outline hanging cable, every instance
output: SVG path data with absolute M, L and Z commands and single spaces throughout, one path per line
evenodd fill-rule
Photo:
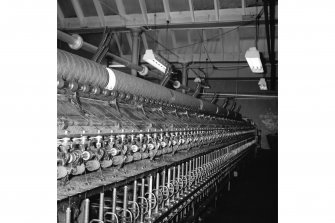
M 162 51 L 167 51 L 174 55 L 178 58 L 180 58 L 179 55 L 178 55 L 171 50 L 173 50 L 185 48 L 200 44 L 202 44 L 204 40 L 190 44 L 185 45 L 183 46 L 172 48 L 169 49 L 158 41 L 157 38 L 152 37 L 149 33 L 147 33 L 147 37 L 148 37 L 152 40 L 159 45 L 163 47 L 163 50 L 156 50 L 157 52 Z M 221 37 L 235 30 L 239 29 L 239 28 L 244 26 L 249 25 L 255 22 L 254 20 L 247 22 L 223 33 L 222 34 L 216 35 L 208 39 L 207 40 L 207 41 L 217 39 L 215 38 Z M 258 14 L 256 17 L 256 18 L 260 18 L 262 15 L 264 11 L 263 8 Z

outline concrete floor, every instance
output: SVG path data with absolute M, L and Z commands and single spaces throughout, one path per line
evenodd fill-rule
M 278 222 L 278 214 L 277 210 L 278 181 L 277 173 L 278 173 L 277 150 L 259 150 L 257 157 L 250 162 L 245 169 L 245 171 L 240 172 L 238 178 L 231 185 L 231 191 L 228 193 L 224 193 L 222 197 L 219 197 L 216 209 L 208 207 L 206 211 L 208 213 L 207 217 L 203 216 L 199 222 L 210 223 L 216 222 L 233 223 L 245 222 L 246 223 L 267 223 Z

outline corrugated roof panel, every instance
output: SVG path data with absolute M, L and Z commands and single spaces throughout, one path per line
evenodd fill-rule
M 169 0 L 170 7 L 170 11 L 189 11 L 190 9 L 189 10 L 189 5 L 188 0 Z
M 155 41 L 157 38 L 156 31 L 147 31 L 146 33 L 146 37 L 148 45 L 148 48 L 151 49 L 156 50 L 157 46 L 157 43 Z
M 128 42 L 128 40 L 126 36 L 126 33 L 124 32 L 119 33 L 119 36 L 118 36 L 121 48 L 121 52 L 122 51 L 124 55 L 128 55 L 132 53 L 131 52 L 130 46 Z
M 176 39 L 176 42 L 180 45 L 184 45 L 188 43 L 187 31 L 186 30 L 182 30 L 178 29 L 179 30 L 174 30 L 175 35 Z
M 261 6 L 263 5 L 263 1 L 261 0 L 245 0 L 245 7 L 250 7 Z
M 163 1 L 161 0 L 145 0 L 146 5 L 147 9 L 147 13 L 151 13 L 164 12 L 164 8 Z
M 104 15 L 106 16 L 113 15 L 117 15 L 119 14 L 116 3 L 115 4 L 115 0 L 99 0 L 101 5 L 103 9 Z
M 168 49 L 173 48 L 173 44 L 171 34 L 171 30 L 165 31 L 167 30 L 160 30 L 159 35 L 160 43 L 164 46 L 160 46 L 164 49 L 166 48 Z
M 202 35 L 202 30 L 198 29 L 194 29 L 190 30 L 191 41 L 192 43 L 201 41 Z
M 214 1 L 212 0 L 193 0 L 193 6 L 194 10 L 210 10 L 214 9 Z
M 240 8 L 242 7 L 242 3 L 241 0 L 219 0 L 219 5 L 220 9 L 235 8 Z
M 220 35 L 219 29 L 204 29 L 205 34 L 207 39 L 207 41 L 220 41 L 221 38 Z
M 138 0 L 123 0 L 124 6 L 125 6 L 125 10 L 127 14 L 139 14 L 143 13 L 141 11 L 140 5 Z
M 71 2 L 72 1 L 66 0 L 57 0 L 58 3 L 63 13 L 65 18 L 73 18 L 77 17 L 75 11 Z
M 95 6 L 92 0 L 78 0 L 79 3 L 82 11 L 85 17 L 96 16 L 97 16 L 97 14 Z

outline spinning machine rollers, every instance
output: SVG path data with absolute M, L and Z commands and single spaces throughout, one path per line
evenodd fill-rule
M 94 62 L 58 49 L 58 119 L 57 160 L 58 200 L 58 222 L 98 222 L 103 223 L 134 222 L 175 222 L 186 221 L 194 212 L 196 207 L 206 200 L 208 196 L 217 190 L 217 186 L 226 179 L 227 174 L 237 165 L 248 152 L 257 139 L 255 126 L 242 119 L 240 113 L 210 103 L 166 88 L 133 76 L 117 71 L 108 69 Z M 88 178 L 93 179 L 89 183 Z

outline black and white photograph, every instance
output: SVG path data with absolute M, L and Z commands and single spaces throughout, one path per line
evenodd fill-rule
M 0 52 L 1 94 L 0 125 L 1 143 L 0 222 L 109 223 L 265 223 L 310 222 L 335 223 L 334 143 L 335 109 L 334 93 L 335 77 L 333 73 L 335 38 L 333 13 L 335 5 L 332 1 L 238 0 L 92 0 L 22 1 L 3 1 L 0 17 Z
M 62 223 L 76 222 L 81 223 L 151 223 L 168 222 L 172 223 L 229 222 L 275 222 L 277 218 L 277 167 L 278 124 L 278 84 L 277 80 L 278 48 L 277 32 L 278 28 L 277 1 L 236 0 L 57 0 L 57 222 Z

